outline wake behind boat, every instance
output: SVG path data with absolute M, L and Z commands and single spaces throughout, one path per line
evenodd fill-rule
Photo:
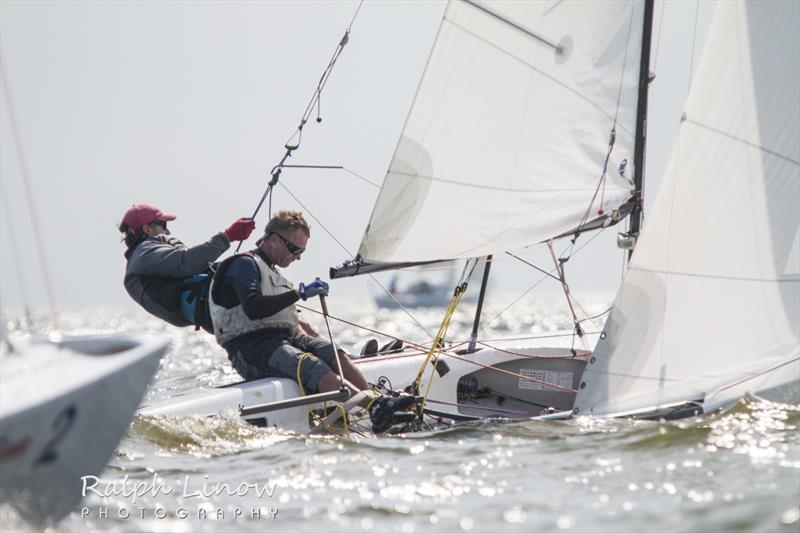
M 0 503 L 12 506 L 27 521 L 38 525 L 53 524 L 70 512 L 82 498 L 82 476 L 99 476 L 124 434 L 170 341 L 163 337 L 140 337 L 129 335 L 71 337 L 58 341 L 27 339 L 5 339 L 0 352 L 1 371 L 0 404 Z

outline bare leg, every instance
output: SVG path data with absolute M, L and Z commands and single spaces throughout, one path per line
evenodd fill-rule
M 340 382 L 339 375 L 331 371 L 321 377 L 317 388 L 317 392 L 330 392 L 339 390 L 340 386 Z M 344 383 L 351 391 L 356 392 L 360 389 L 352 383 L 346 379 L 345 379 Z
M 345 379 L 353 383 L 358 390 L 364 390 L 369 388 L 369 385 L 364 375 L 353 363 L 349 358 L 340 359 L 343 369 Z

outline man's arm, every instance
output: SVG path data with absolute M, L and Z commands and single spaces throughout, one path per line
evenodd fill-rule
M 243 256 L 232 261 L 225 275 L 225 279 L 230 281 L 232 287 L 248 318 L 254 320 L 271 316 L 298 301 L 299 296 L 294 289 L 274 296 L 263 295 L 261 291 L 261 273 L 255 261 L 251 257 Z
M 207 269 L 209 263 L 214 261 L 230 247 L 230 242 L 222 231 L 204 243 L 188 248 L 176 239 L 161 235 L 147 239 L 138 246 L 131 257 L 126 274 L 148 275 L 170 277 L 182 277 L 197 274 Z

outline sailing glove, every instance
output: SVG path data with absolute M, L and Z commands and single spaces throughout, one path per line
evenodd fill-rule
M 238 219 L 225 230 L 226 235 L 230 241 L 242 241 L 248 238 L 255 228 L 255 221 L 252 219 L 243 217 Z
M 317 277 L 315 280 L 307 285 L 300 283 L 298 293 L 303 300 L 307 300 L 309 297 L 320 296 L 328 296 L 329 292 L 329 285 L 321 280 Z

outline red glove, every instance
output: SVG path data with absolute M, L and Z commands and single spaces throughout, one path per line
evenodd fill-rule
M 255 221 L 252 219 L 243 217 L 237 220 L 229 227 L 224 231 L 230 241 L 242 241 L 248 238 L 255 228 Z

